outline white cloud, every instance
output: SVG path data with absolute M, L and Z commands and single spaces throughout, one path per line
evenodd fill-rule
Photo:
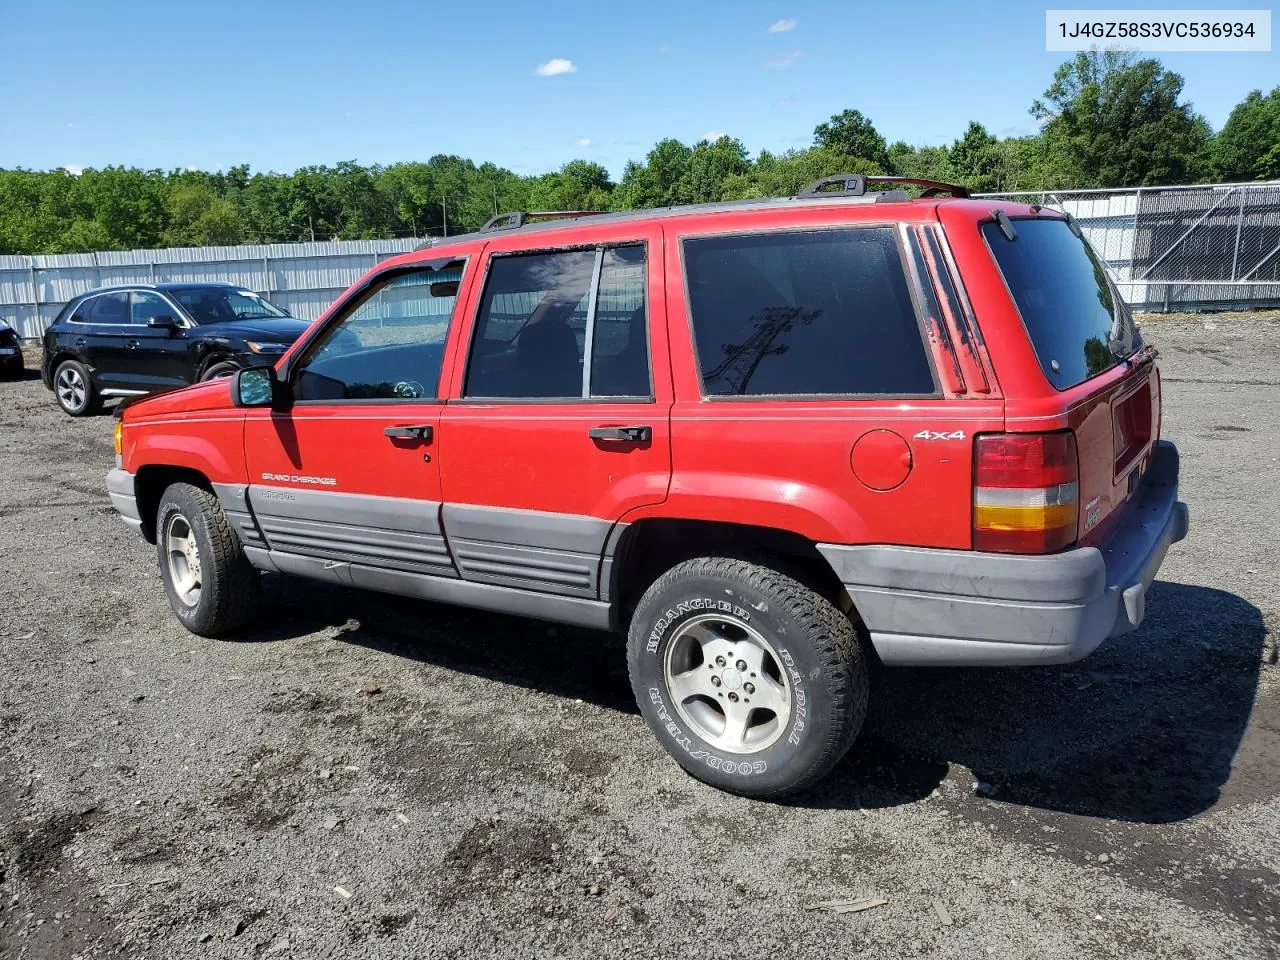
M 588 137 L 579 137 L 574 142 L 575 146 L 583 148 L 591 146 L 592 142 Z
M 716 142 L 720 139 L 730 135 L 723 131 L 713 130 L 704 133 L 702 139 L 712 143 Z
M 764 62 L 763 66 L 766 68 L 785 68 L 791 65 L 803 55 L 801 51 L 795 50 Z
M 769 26 L 768 32 L 773 33 L 779 33 L 788 32 L 794 29 L 797 25 L 797 21 L 794 19 L 780 19 Z
M 67 129 L 78 130 L 83 128 L 83 124 L 79 122 L 68 122 L 64 125 Z
M 87 165 L 83 164 L 65 164 L 61 167 L 73 176 L 79 176 L 87 169 Z
M 537 75 L 547 77 L 576 72 L 577 68 L 570 60 L 562 58 L 554 58 L 538 66 L 535 71 Z

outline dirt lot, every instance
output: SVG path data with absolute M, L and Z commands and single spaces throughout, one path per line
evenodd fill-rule
M 111 514 L 102 480 L 112 461 L 110 416 L 70 421 L 36 379 L 0 386 L 0 957 L 673 957 L 1259 957 L 1280 955 L 1280 669 L 1276 665 L 1280 475 L 1280 322 L 1238 318 L 1151 321 L 1146 335 L 1163 349 L 1167 436 L 1180 443 L 1193 532 L 1167 559 L 1143 628 L 1073 667 L 982 671 L 888 670 L 877 679 L 869 725 L 851 756 L 817 792 L 782 806 L 718 794 L 683 775 L 649 736 L 631 702 L 620 644 L 609 636 L 291 581 L 272 581 L 262 627 L 241 642 L 206 642 L 185 634 L 167 608 L 152 551 Z M 883 897 L 885 906 L 844 916 L 808 909 L 819 900 Z

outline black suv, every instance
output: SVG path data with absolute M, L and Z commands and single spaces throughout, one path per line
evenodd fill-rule
M 16 379 L 22 376 L 24 364 L 20 338 L 15 330 L 4 320 L 0 320 L 0 378 L 7 379 Z
M 232 374 L 241 367 L 273 362 L 310 324 L 294 318 L 252 291 L 225 283 L 166 283 L 110 287 L 89 292 L 69 301 L 43 336 L 42 379 L 67 414 L 80 417 L 97 411 L 104 398 L 138 396 Z

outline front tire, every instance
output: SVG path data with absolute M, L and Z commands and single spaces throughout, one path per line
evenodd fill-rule
M 823 778 L 847 752 L 866 718 L 868 687 L 867 661 L 851 621 L 820 594 L 770 567 L 728 558 L 700 558 L 674 566 L 648 589 L 637 608 L 627 637 L 630 678 L 640 711 L 663 746 L 689 774 L 715 787 L 747 796 L 770 798 L 801 790 Z
M 102 404 L 102 399 L 93 383 L 88 370 L 83 364 L 75 360 L 64 360 L 56 369 L 53 379 L 55 396 L 59 405 L 65 413 L 73 417 L 92 415 L 100 411 Z
M 171 607 L 186 628 L 197 635 L 213 638 L 225 636 L 244 625 L 256 611 L 261 577 L 245 557 L 240 540 L 228 521 L 215 495 L 206 490 L 188 483 L 177 483 L 168 487 L 161 498 L 156 520 L 156 544 L 162 577 Z
M 225 360 L 215 362 L 209 365 L 202 373 L 200 378 L 201 382 L 233 376 L 240 369 L 240 365 L 233 361 Z

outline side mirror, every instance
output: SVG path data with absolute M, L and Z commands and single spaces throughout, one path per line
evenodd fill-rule
M 275 367 L 252 367 L 237 371 L 232 378 L 231 392 L 234 404 L 238 407 L 269 407 L 280 409 L 288 405 L 285 400 L 285 385 L 279 380 Z
M 149 318 L 146 325 L 150 328 L 157 329 L 164 329 L 173 332 L 181 328 L 175 319 L 167 315 L 162 315 Z

